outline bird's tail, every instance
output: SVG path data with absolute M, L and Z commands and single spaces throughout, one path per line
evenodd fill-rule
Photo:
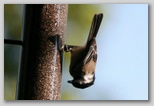
M 93 18 L 93 19 L 89 33 L 89 35 L 87 41 L 88 42 L 92 39 L 96 37 L 98 31 L 103 17 L 103 14 L 101 13 L 99 14 L 95 14 Z

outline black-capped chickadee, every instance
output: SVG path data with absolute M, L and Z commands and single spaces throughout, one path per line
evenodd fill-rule
M 87 41 L 87 43 L 83 46 L 76 46 L 66 45 L 64 46 L 64 50 L 71 53 L 70 73 L 74 79 L 67 82 L 70 83 L 75 87 L 77 88 L 81 88 L 83 89 L 88 87 L 94 84 L 95 78 L 95 70 L 97 58 L 97 53 L 96 36 L 98 31 L 103 17 L 103 15 L 101 12 L 100 14 L 96 14 L 94 15 L 90 30 L 89 35 Z

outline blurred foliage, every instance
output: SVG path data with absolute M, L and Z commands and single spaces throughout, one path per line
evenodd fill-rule
M 68 13 L 67 34 L 66 38 L 66 42 L 67 44 L 78 45 L 82 45 L 86 42 L 88 35 L 89 31 L 93 16 L 94 16 L 94 14 L 102 12 L 100 8 L 100 5 L 98 4 L 71 4 L 70 6 L 69 4 Z M 82 41 L 81 39 L 82 37 Z
M 20 55 L 20 46 L 12 45 L 5 44 L 4 47 L 4 99 L 7 100 L 13 100 L 15 99 L 16 85 L 18 73 L 18 67 Z M 4 7 L 4 38 L 7 39 L 21 39 L 21 33 L 22 19 L 23 5 L 9 4 L 5 4 Z
M 21 39 L 21 31 L 22 21 L 23 5 L 17 4 L 19 5 L 15 4 L 5 4 L 4 7 L 4 28 L 5 38 L 16 39 Z
M 66 35 L 67 35 L 65 39 L 66 40 L 66 44 L 81 45 L 83 45 L 86 41 L 89 31 L 92 19 L 94 14 L 97 13 L 103 12 L 100 7 L 102 6 L 98 4 L 71 4 L 69 5 L 68 14 L 67 32 Z M 15 94 L 17 78 L 17 73 L 19 65 L 20 55 L 20 48 L 19 46 L 5 45 L 4 50 L 4 77 L 4 99 L 7 100 L 14 100 L 15 98 Z M 4 7 L 4 38 L 15 39 L 21 39 L 22 20 L 23 6 L 24 5 L 10 4 L 5 4 Z M 71 100 L 71 98 L 75 98 L 74 92 L 72 96 L 70 92 L 67 88 L 68 87 L 62 87 L 62 100 Z M 63 67 L 64 65 L 64 73 L 67 72 L 68 74 L 69 58 L 69 54 L 65 54 L 65 58 L 64 56 L 65 61 Z M 82 40 L 80 39 L 81 37 L 82 39 Z

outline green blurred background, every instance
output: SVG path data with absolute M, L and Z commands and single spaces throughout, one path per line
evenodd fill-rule
M 96 13 L 103 12 L 103 13 L 107 11 L 104 9 L 102 9 L 102 6 L 98 4 L 72 4 L 70 6 L 69 4 L 68 15 L 67 31 L 66 36 L 65 41 L 66 39 L 66 44 L 81 45 L 83 45 L 86 41 L 89 31 L 93 15 Z M 5 44 L 4 49 L 4 99 L 7 100 L 15 100 L 16 90 L 16 88 L 18 73 L 20 62 L 20 51 L 21 47 L 20 46 L 12 45 Z M 22 33 L 22 24 L 23 14 L 23 9 L 24 5 L 20 4 L 5 4 L 4 7 L 4 38 L 7 39 L 13 39 L 22 40 L 21 31 Z M 72 95 L 65 84 L 68 83 L 66 82 L 63 84 L 62 82 L 62 87 L 61 92 L 62 96 L 62 100 L 69 100 L 74 99 L 78 97 L 78 94 L 74 92 Z M 68 73 L 69 67 L 69 53 L 65 53 L 64 55 L 64 59 L 63 79 L 67 78 L 64 75 L 69 76 L 69 71 Z M 76 40 L 80 38 L 82 38 L 82 40 Z
M 20 46 L 12 45 L 5 44 L 4 47 L 4 99 L 7 100 L 15 100 L 16 89 L 16 85 L 18 73 L 19 62 L 20 56 L 20 51 L 21 47 Z M 22 36 L 21 38 L 22 21 L 23 9 L 23 5 L 5 4 L 4 7 L 4 38 L 11 39 L 21 40 Z

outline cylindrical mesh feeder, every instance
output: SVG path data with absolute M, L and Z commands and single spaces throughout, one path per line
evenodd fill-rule
M 21 62 L 19 74 L 17 90 L 17 95 L 16 99 L 21 100 L 61 100 L 60 96 L 61 78 L 62 70 L 63 52 L 59 50 L 59 47 L 64 44 L 64 38 L 66 30 L 67 14 L 67 12 L 68 6 L 64 4 L 27 4 L 29 5 L 25 5 L 25 9 L 23 37 L 23 45 L 22 49 Z

